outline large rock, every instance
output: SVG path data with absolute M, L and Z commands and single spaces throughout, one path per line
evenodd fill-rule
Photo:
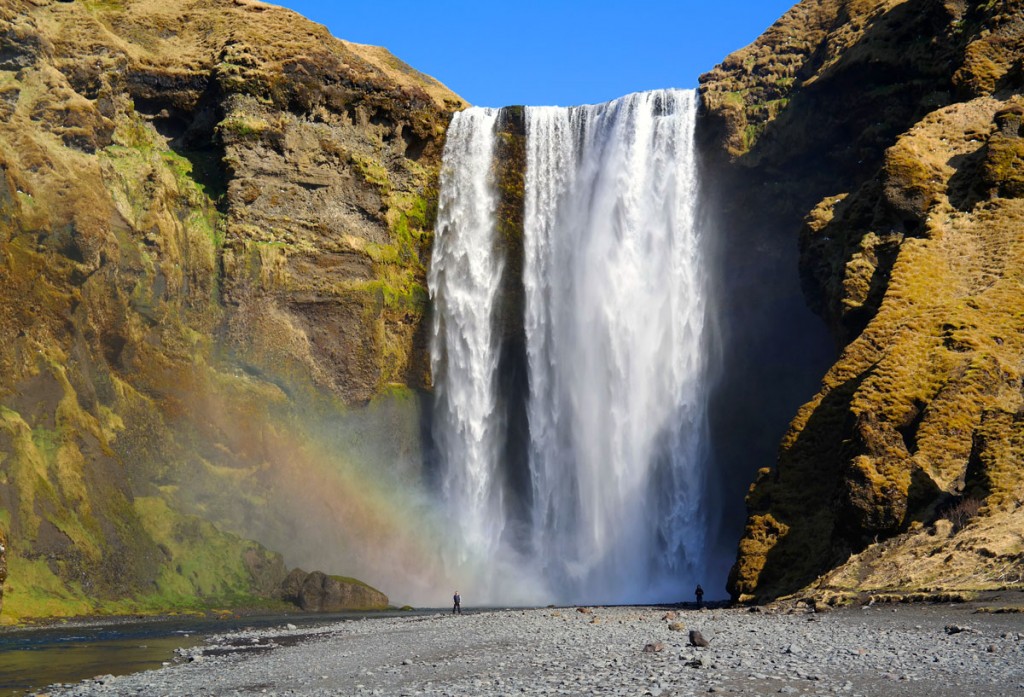
M 298 592 L 293 599 L 305 612 L 340 612 L 344 610 L 385 610 L 388 606 L 387 596 L 370 586 L 354 579 L 341 576 L 329 576 L 321 570 L 306 574 L 297 568 L 290 579 L 293 583 L 298 582 Z M 290 584 L 286 592 L 290 592 L 293 586 Z

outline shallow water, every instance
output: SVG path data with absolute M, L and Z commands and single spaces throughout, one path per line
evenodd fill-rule
M 59 626 L 0 630 L 0 696 L 22 695 L 27 691 L 38 690 L 57 683 L 73 683 L 103 675 L 121 675 L 158 668 L 165 662 L 173 660 L 175 648 L 196 646 L 211 635 L 249 627 L 258 628 L 291 623 L 300 626 L 310 626 L 346 619 L 387 616 L 392 613 L 343 613 L 326 615 L 279 615 L 223 619 L 193 618 L 130 620 L 122 619 L 101 623 L 71 623 Z

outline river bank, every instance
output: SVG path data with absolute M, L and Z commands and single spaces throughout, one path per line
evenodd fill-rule
M 102 674 L 124 675 L 158 668 L 175 660 L 176 650 L 205 644 L 213 635 L 278 627 L 288 624 L 306 628 L 369 616 L 374 617 L 387 616 L 385 612 L 354 612 L 327 614 L 298 613 L 261 613 L 254 610 L 241 610 L 237 612 L 217 612 L 191 615 L 84 617 L 45 621 L 34 624 L 0 629 L 0 697 L 14 697 L 56 682 L 73 683 Z
M 1024 694 L 1024 614 L 979 612 L 970 605 L 876 605 L 817 613 L 805 610 L 751 612 L 741 608 L 679 611 L 657 607 L 575 608 L 483 611 L 456 616 L 440 612 L 423 616 L 361 619 L 303 628 L 290 625 L 217 634 L 204 645 L 180 649 L 175 663 L 154 671 L 53 687 L 40 694 L 71 697 L 93 696 L 265 694 L 272 695 L 440 695 L 583 694 L 677 696 L 716 693 L 743 695 L 804 695 L 984 697 Z M 691 647 L 688 640 L 691 628 L 700 631 L 710 644 L 705 648 Z

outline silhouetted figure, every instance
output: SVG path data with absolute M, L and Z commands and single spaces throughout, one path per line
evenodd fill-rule
M 458 590 L 456 590 L 453 597 L 453 614 L 461 614 L 461 597 Z
M 695 591 L 697 609 L 702 607 L 703 599 L 704 592 L 700 584 L 697 584 Z

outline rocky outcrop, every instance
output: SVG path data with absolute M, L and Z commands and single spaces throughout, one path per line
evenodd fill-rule
M 441 146 L 450 112 L 464 105 L 456 95 L 377 48 L 345 43 L 289 11 L 249 0 L 98 3 L 13 0 L 0 8 L 0 520 L 9 533 L 5 618 L 200 606 L 264 592 L 283 576 L 283 561 L 245 536 L 284 549 L 298 517 L 337 515 L 336 489 L 324 484 L 328 451 L 355 458 L 331 439 L 360 444 L 371 420 L 389 433 L 387 462 L 415 459 L 419 433 L 415 390 L 429 385 L 424 325 L 425 280 Z M 290 469 L 301 467 L 310 490 L 301 499 Z M 354 407 L 372 402 L 373 417 Z
M 769 599 L 810 587 L 837 600 L 859 592 L 971 591 L 1024 584 L 1024 481 L 1022 462 L 1024 311 L 1024 209 L 1020 195 L 1024 5 L 1014 0 L 984 4 L 925 0 L 856 2 L 801 2 L 751 46 L 735 54 L 701 80 L 709 137 L 704 146 L 726 192 L 787 222 L 784 239 L 799 240 L 800 279 L 809 306 L 825 320 L 840 352 L 816 395 L 800 409 L 783 439 L 775 468 L 762 468 L 747 497 L 748 517 L 729 587 L 741 599 Z M 723 215 L 739 234 L 757 224 L 739 214 Z
M 335 612 L 357 610 L 380 610 L 389 608 L 389 600 L 383 593 L 357 580 L 339 576 L 328 575 L 318 571 L 308 573 L 297 568 L 291 571 L 281 584 L 280 594 L 283 599 L 298 605 L 304 612 Z

